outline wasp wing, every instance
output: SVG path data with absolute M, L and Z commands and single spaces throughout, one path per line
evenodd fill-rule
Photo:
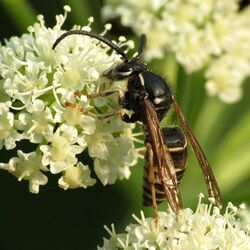
M 209 163 L 204 153 L 194 135 L 191 128 L 190 127 L 181 110 L 177 102 L 174 97 L 175 96 L 172 96 L 173 104 L 173 106 L 181 123 L 182 127 L 190 142 L 197 158 L 200 166 L 203 172 L 204 178 L 207 186 L 208 192 L 210 197 L 214 197 L 219 205 L 223 204 L 222 203 L 222 200 L 221 193 L 216 180 L 213 173 Z
M 162 183 L 165 192 L 170 206 L 177 215 L 182 207 L 182 203 L 179 188 L 173 161 L 168 148 L 165 142 L 157 115 L 155 108 L 152 102 L 146 98 L 140 101 L 141 102 L 140 106 L 142 107 L 144 114 L 144 119 L 143 124 L 147 140 L 151 144 L 153 153 L 154 160 L 157 164 L 158 168 L 158 173 Z

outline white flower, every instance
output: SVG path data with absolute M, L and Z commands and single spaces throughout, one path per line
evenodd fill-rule
M 156 226 L 154 218 L 145 218 L 143 212 L 141 212 L 141 219 L 133 215 L 138 224 L 130 224 L 126 229 L 126 233 L 117 234 L 113 224 L 111 230 L 104 226 L 110 235 L 110 240 L 104 238 L 104 243 L 102 247 L 98 247 L 99 250 L 103 249 L 107 250 L 112 249 L 151 249 L 149 250 L 164 249 L 185 250 L 190 249 L 194 250 L 207 249 L 220 249 L 224 250 L 233 249 L 240 249 L 245 250 L 250 249 L 250 236 L 243 226 L 244 222 L 239 220 L 237 217 L 242 210 L 242 208 L 238 208 L 229 203 L 224 214 L 221 213 L 219 208 L 213 205 L 212 203 L 209 205 L 201 203 L 201 197 L 199 203 L 195 212 L 188 208 L 181 211 L 177 218 L 173 212 L 159 212 L 159 220 Z
M 50 169 L 51 173 L 56 174 L 70 167 L 74 166 L 77 162 L 76 154 L 83 153 L 84 147 L 75 144 L 77 140 L 78 133 L 76 128 L 65 125 L 60 126 L 54 134 L 51 139 L 51 145 L 44 145 L 40 146 L 40 149 L 43 153 L 42 164 L 45 166 L 50 165 Z
M 96 181 L 90 177 L 91 171 L 89 167 L 81 164 L 77 156 L 87 149 L 94 162 L 98 162 L 99 169 L 95 168 L 103 184 L 114 182 L 118 178 L 128 178 L 130 172 L 129 168 L 137 162 L 137 154 L 133 144 L 132 125 L 123 123 L 120 117 L 112 117 L 107 119 L 99 120 L 99 115 L 113 112 L 120 108 L 117 95 L 92 98 L 87 96 L 106 90 L 124 88 L 123 83 L 114 83 L 102 77 L 102 73 L 113 65 L 121 62 L 120 56 L 108 46 L 91 37 L 78 35 L 66 37 L 53 51 L 51 46 L 61 34 L 65 32 L 62 27 L 70 10 L 69 6 L 64 6 L 65 14 L 56 16 L 56 25 L 51 28 L 46 27 L 43 16 L 39 15 L 36 23 L 28 28 L 29 33 L 18 37 L 12 37 L 0 46 L 0 150 L 4 146 L 7 150 L 11 149 L 19 156 L 9 159 L 9 163 L 1 163 L 1 168 L 14 173 L 17 178 L 29 180 L 31 185 L 30 190 L 35 193 L 39 191 L 39 185 L 44 185 L 47 181 L 41 172 L 48 171 L 53 174 L 62 174 L 59 178 L 59 186 L 65 189 L 71 188 L 92 186 Z M 127 41 L 125 37 L 120 37 L 117 43 L 126 52 L 134 46 L 132 41 Z M 24 140 L 31 143 L 34 151 L 27 154 L 21 153 L 23 143 L 15 143 Z M 87 25 L 82 27 L 74 26 L 73 29 L 91 30 L 91 24 L 94 18 L 89 18 Z M 122 159 L 115 166 L 113 153 L 119 152 Z M 28 170 L 21 173 L 18 169 L 24 169 L 20 159 L 26 159 Z M 100 35 L 104 35 L 111 28 L 111 24 L 106 24 L 105 29 Z M 106 170 L 105 178 L 99 172 L 102 167 Z M 36 174 L 31 173 L 33 165 Z M 126 143 L 122 142 L 126 133 Z
M 106 159 L 96 159 L 94 163 L 94 168 L 97 175 L 101 181 L 104 185 L 109 184 L 114 184 L 117 178 L 121 179 L 125 178 L 128 179 L 130 175 L 130 171 L 129 167 L 134 165 L 136 162 L 136 156 L 130 141 L 129 137 L 123 136 L 119 138 L 110 138 L 107 149 L 107 153 L 109 157 Z
M 44 167 L 41 162 L 41 155 L 36 154 L 35 152 L 29 153 L 28 154 L 24 153 L 20 150 L 18 150 L 17 153 L 18 157 L 14 157 L 10 159 L 9 163 L 7 164 L 0 163 L 0 168 L 7 170 L 11 173 L 18 178 L 19 182 L 20 181 L 24 179 L 29 181 L 29 188 L 30 192 L 34 193 L 38 193 L 39 191 L 39 186 L 41 185 L 45 185 L 47 182 L 47 177 L 41 172 L 44 171 L 49 171 Z
M 144 33 L 147 35 L 147 47 L 145 53 L 145 59 L 150 60 L 154 58 L 162 58 L 167 52 L 174 53 L 177 60 L 184 68 L 188 74 L 201 70 L 205 70 L 205 75 L 207 79 L 206 89 L 210 95 L 218 95 L 221 100 L 229 103 L 238 101 L 241 96 L 241 86 L 244 80 L 250 76 L 250 31 L 249 26 L 250 6 L 246 7 L 243 11 L 239 11 L 237 0 L 230 1 L 226 0 L 215 1 L 213 0 L 201 1 L 195 0 L 185 1 L 175 0 L 171 1 L 167 0 L 155 0 L 135 1 L 131 1 L 105 0 L 106 5 L 102 9 L 103 18 L 108 19 L 117 16 L 121 18 L 121 23 L 125 26 L 129 26 L 138 36 Z M 229 57 L 236 61 L 230 68 L 223 71 L 223 76 L 226 70 L 230 75 L 237 73 L 237 78 L 234 83 L 235 75 L 230 82 L 226 78 L 224 82 L 214 81 L 214 78 L 220 78 L 220 70 L 211 70 L 210 68 L 222 61 L 224 57 Z
M 126 131 L 131 130 L 128 125 L 124 123 L 118 118 L 112 119 L 113 127 L 113 132 L 123 130 L 124 132 L 118 138 L 109 133 L 107 133 L 107 129 L 109 129 L 109 124 L 105 123 L 99 123 L 94 134 L 87 136 L 87 139 L 89 147 L 89 153 L 91 157 L 95 157 L 94 165 L 94 169 L 98 177 L 101 181 L 103 185 L 110 184 L 114 184 L 117 178 L 121 179 L 125 178 L 128 179 L 130 175 L 130 167 L 136 164 L 137 160 L 137 153 L 131 140 L 131 134 Z
M 244 230 L 250 234 L 250 211 L 249 206 L 248 208 L 245 204 L 241 204 L 241 209 L 239 213 L 239 217 L 241 218 Z
M 67 106 L 62 115 L 64 120 L 66 121 L 66 123 L 73 126 L 78 125 L 82 128 L 82 132 L 89 135 L 93 134 L 95 131 L 96 126 L 96 122 L 94 118 L 90 116 L 86 115 L 85 115 L 78 109 L 72 108 Z
M 59 186 L 65 189 L 71 188 L 72 189 L 80 187 L 86 188 L 89 186 L 93 186 L 96 182 L 96 180 L 90 177 L 90 172 L 91 172 L 88 166 L 84 165 L 80 162 L 78 162 L 77 166 L 73 166 L 69 168 L 65 171 L 63 175 L 59 180 Z
M 177 60 L 183 65 L 186 70 L 187 73 L 191 73 L 198 70 L 203 68 L 206 63 L 210 60 L 210 55 L 211 51 L 207 49 L 210 45 L 205 33 L 200 31 L 193 26 L 188 29 L 184 30 L 183 31 L 179 36 L 180 36 L 177 42 L 172 46 L 172 50 L 175 52 Z M 191 32 L 192 36 L 190 37 Z
M 211 64 L 206 73 L 206 76 L 208 79 L 206 83 L 206 88 L 210 96 L 218 95 L 220 99 L 226 102 L 231 103 L 239 100 L 242 94 L 241 83 L 246 75 L 245 70 L 248 65 L 243 61 L 232 56 L 226 55 L 216 60 Z
M 45 107 L 45 105 L 43 101 L 39 99 L 35 99 L 32 103 L 28 103 L 26 108 L 28 112 L 23 112 L 19 114 L 19 120 L 20 121 L 16 122 L 16 127 L 20 129 L 20 130 L 24 130 L 23 134 L 24 138 L 30 140 L 30 142 L 35 143 L 41 143 L 44 137 L 48 140 L 52 136 L 54 127 L 53 127 L 52 123 L 54 123 L 53 118 L 51 111 L 48 107 Z
M 14 122 L 14 114 L 10 112 L 9 108 L 11 104 L 11 102 L 2 102 L 4 103 L 0 103 L 0 148 L 1 150 L 4 144 L 7 150 L 14 148 L 16 145 L 16 141 L 18 141 L 22 139 L 22 136 L 13 128 Z

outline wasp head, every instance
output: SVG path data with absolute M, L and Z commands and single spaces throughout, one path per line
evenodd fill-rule
M 142 63 L 137 62 L 133 60 L 130 61 L 122 63 L 112 67 L 103 72 L 103 76 L 107 77 L 108 79 L 115 80 L 122 80 L 134 75 L 142 72 L 147 71 L 147 65 Z

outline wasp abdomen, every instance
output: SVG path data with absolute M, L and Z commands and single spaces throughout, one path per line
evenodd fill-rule
M 177 179 L 179 184 L 186 169 L 187 163 L 187 141 L 185 136 L 181 128 L 177 126 L 173 126 L 169 127 L 162 128 L 162 130 L 165 142 L 168 147 L 171 156 L 174 164 Z M 150 188 L 149 177 L 149 157 L 148 152 L 146 152 L 145 159 L 144 171 L 143 182 L 143 205 L 148 206 L 152 206 L 152 196 Z M 156 163 L 154 161 L 154 184 L 156 195 L 156 201 L 158 204 L 162 202 L 167 198 L 161 181 L 158 174 L 158 168 Z

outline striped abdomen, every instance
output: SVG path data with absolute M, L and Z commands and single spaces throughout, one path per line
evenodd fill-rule
M 187 162 L 187 141 L 185 136 L 181 128 L 177 126 L 168 127 L 162 128 L 163 133 L 165 142 L 169 149 L 174 165 L 178 183 L 180 183 L 186 168 Z M 152 206 L 152 198 L 149 181 L 149 167 L 148 152 L 146 152 L 145 159 L 144 171 L 143 196 L 143 205 L 148 206 Z M 156 194 L 156 200 L 158 204 L 166 200 L 166 195 L 160 179 L 158 175 L 158 168 L 156 164 L 154 164 L 154 174 L 155 176 L 154 183 Z

